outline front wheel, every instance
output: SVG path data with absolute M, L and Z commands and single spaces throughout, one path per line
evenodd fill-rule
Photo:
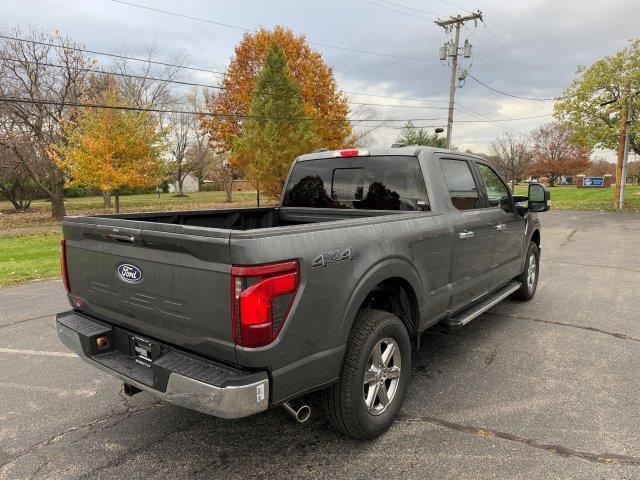
M 535 242 L 530 242 L 527 251 L 525 262 L 525 267 L 522 273 L 515 279 L 521 283 L 521 288 L 514 293 L 514 297 L 521 300 L 530 300 L 534 296 L 537 286 L 539 274 L 539 264 L 540 252 L 538 247 Z
M 339 380 L 324 392 L 323 401 L 326 416 L 336 429 L 345 434 L 360 439 L 373 439 L 383 433 L 393 422 L 402 405 L 407 387 L 411 369 L 411 350 L 410 341 L 406 328 L 398 317 L 386 311 L 367 309 L 359 312 L 350 336 Z

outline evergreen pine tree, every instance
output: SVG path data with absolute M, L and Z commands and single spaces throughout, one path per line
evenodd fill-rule
M 400 132 L 400 134 L 397 139 L 397 143 L 403 143 L 409 145 L 430 146 L 442 148 L 446 148 L 446 138 L 442 137 L 439 137 L 437 133 L 431 134 L 425 129 L 421 127 L 415 127 L 411 121 L 408 121 L 403 127 Z
M 305 120 L 304 102 L 300 94 L 300 86 L 287 72 L 287 61 L 284 51 L 277 43 L 273 43 L 266 56 L 253 93 L 249 117 L 246 121 L 242 138 L 237 136 L 233 143 L 233 155 L 242 160 L 243 164 L 247 165 L 246 177 L 260 187 L 260 191 L 270 196 L 279 196 L 292 161 L 300 154 L 308 153 L 319 146 L 314 120 Z

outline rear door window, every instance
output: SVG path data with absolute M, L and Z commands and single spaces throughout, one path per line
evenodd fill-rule
M 388 210 L 424 211 L 431 210 L 422 172 L 416 157 L 393 156 L 378 156 L 311 160 L 297 162 L 294 167 L 284 193 L 283 206 L 294 207 Z
M 464 160 L 444 159 L 441 162 L 451 201 L 454 207 L 459 210 L 469 210 L 482 208 L 480 197 L 478 192 L 478 188 L 473 176 L 468 162 Z

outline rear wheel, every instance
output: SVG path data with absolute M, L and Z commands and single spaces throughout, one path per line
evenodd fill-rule
M 521 288 L 514 293 L 514 297 L 521 300 L 530 300 L 534 296 L 537 286 L 539 274 L 539 260 L 540 254 L 539 249 L 536 243 L 530 242 L 528 249 L 523 272 L 515 279 L 521 283 Z
M 393 422 L 402 405 L 409 379 L 411 367 L 411 350 L 410 341 L 406 328 L 398 317 L 386 311 L 365 309 L 359 312 L 348 343 L 339 381 L 324 392 L 323 401 L 326 416 L 336 429 L 345 434 L 360 439 L 372 439 L 383 433 Z

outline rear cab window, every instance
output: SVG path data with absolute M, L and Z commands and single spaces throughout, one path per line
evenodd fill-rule
M 417 157 L 409 156 L 366 156 L 368 157 L 336 158 L 298 161 L 292 171 L 284 193 L 282 206 L 289 207 L 414 211 L 430 211 L 430 204 L 422 173 Z
M 455 159 L 443 159 L 441 163 L 450 198 L 453 205 L 456 209 L 460 211 L 478 209 L 483 207 L 478 188 L 467 160 Z

